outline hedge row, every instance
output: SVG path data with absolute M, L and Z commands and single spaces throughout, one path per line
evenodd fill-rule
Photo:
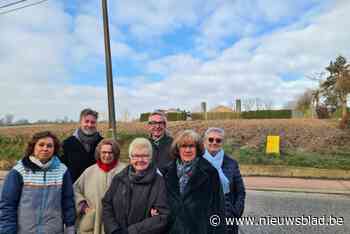
M 215 120 L 232 119 L 239 119 L 240 117 L 240 113 L 236 112 L 207 112 L 207 120 Z M 192 113 L 192 120 L 204 120 L 205 118 L 205 114 L 200 112 L 198 113 Z
M 186 113 L 182 112 L 178 113 L 179 112 L 170 112 L 166 114 L 168 121 L 181 121 L 186 120 Z M 142 113 L 140 117 L 140 121 L 143 122 L 148 121 L 148 120 L 150 113 Z
M 252 111 L 242 112 L 241 114 L 241 118 L 246 119 L 287 119 L 292 118 L 292 110 L 288 110 L 286 109 L 284 110 L 266 110 Z
M 261 110 L 257 111 L 249 111 L 240 113 L 234 112 L 207 112 L 207 120 L 213 120 L 234 119 L 240 119 L 238 118 L 247 119 L 283 119 L 292 118 L 292 110 Z M 183 112 L 179 113 L 175 112 L 171 112 L 166 114 L 169 121 L 181 121 L 186 120 L 186 113 Z M 191 114 L 192 120 L 205 120 L 205 114 L 200 112 L 195 112 Z M 148 121 L 148 116 L 149 118 L 150 113 L 142 113 L 140 117 L 140 122 Z

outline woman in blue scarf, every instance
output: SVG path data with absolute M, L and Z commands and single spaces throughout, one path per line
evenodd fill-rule
M 197 133 L 192 130 L 186 130 L 179 133 L 173 142 L 171 151 L 173 160 L 168 166 L 162 169 L 165 181 L 170 209 L 169 224 L 170 227 L 169 234 L 221 234 L 225 233 L 225 227 L 219 223 L 222 221 L 225 202 L 218 173 L 203 157 L 204 148 L 201 137 Z
M 242 179 L 237 161 L 226 155 L 223 149 L 224 134 L 224 130 L 220 128 L 216 128 L 212 127 L 212 128 L 207 129 L 204 135 L 204 140 L 205 152 L 203 157 L 216 169 L 219 175 L 221 184 L 225 195 L 225 213 L 226 217 L 238 218 L 242 216 L 244 208 L 245 196 L 245 189 L 244 184 Z M 238 226 L 236 225 L 234 226 L 227 226 L 227 233 L 238 233 Z

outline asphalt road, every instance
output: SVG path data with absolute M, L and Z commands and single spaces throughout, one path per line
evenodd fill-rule
M 246 224 L 240 227 L 240 234 L 264 233 L 269 234 L 291 233 L 296 234 L 300 233 L 311 234 L 321 233 L 327 234 L 331 233 L 344 234 L 350 233 L 350 196 L 330 195 L 321 194 L 299 193 L 277 192 L 255 191 L 248 191 L 245 211 L 243 216 L 252 218 L 247 223 L 254 221 L 255 226 Z M 280 217 L 286 217 L 290 220 L 294 218 L 294 222 L 300 224 L 299 226 L 295 225 L 277 225 L 280 224 L 286 224 L 286 220 Z M 333 223 L 329 223 L 330 221 L 329 216 L 332 216 Z M 262 223 L 270 223 L 270 225 L 258 225 Z M 2 181 L 0 181 L 0 192 L 2 188 Z M 335 224 L 336 221 L 344 224 L 340 225 Z M 328 223 L 330 225 L 319 225 Z M 308 223 L 310 219 L 311 223 Z
M 243 216 L 257 217 L 256 220 L 262 218 L 261 222 L 270 223 L 270 225 L 259 225 L 258 220 L 256 226 L 250 225 L 240 226 L 240 233 L 246 234 L 251 233 L 264 233 L 268 234 L 293 233 L 304 233 L 308 234 L 321 233 L 328 233 L 350 234 L 350 197 L 334 195 L 303 193 L 274 192 L 258 191 L 248 191 L 247 195 L 246 208 Z M 302 225 L 277 225 L 279 221 L 280 224 L 286 223 L 286 219 L 277 217 L 293 217 L 288 220 L 292 219 Z M 329 216 L 332 216 L 332 224 L 337 220 L 338 224 L 343 220 L 343 225 L 317 225 L 330 222 Z M 309 224 L 309 220 L 313 222 Z

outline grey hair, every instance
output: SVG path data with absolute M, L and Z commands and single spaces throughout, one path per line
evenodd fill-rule
M 97 119 L 98 119 L 98 112 L 89 108 L 86 108 L 82 110 L 80 114 L 80 120 L 82 120 L 82 118 L 88 115 L 92 115 L 93 116 Z
M 129 158 L 131 158 L 133 150 L 136 148 L 138 149 L 147 148 L 149 153 L 150 158 L 152 158 L 153 151 L 152 146 L 149 140 L 145 138 L 136 138 L 130 143 L 129 148 Z
M 150 120 L 151 117 L 155 115 L 158 115 L 162 117 L 166 124 L 167 122 L 167 118 L 166 114 L 162 111 L 158 110 L 154 110 L 156 111 L 151 112 L 148 119 Z
M 223 128 L 213 127 L 211 127 L 207 129 L 204 134 L 204 138 L 206 139 L 208 135 L 212 132 L 216 132 L 220 134 L 224 139 L 225 133 L 225 132 Z

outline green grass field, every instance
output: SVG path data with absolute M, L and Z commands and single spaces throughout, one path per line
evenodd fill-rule
M 240 164 L 274 165 L 296 166 L 299 167 L 309 167 L 323 169 L 337 169 L 350 170 L 350 149 L 339 149 L 330 154 L 323 154 L 312 152 L 305 152 L 291 151 L 283 152 L 279 155 L 272 154 L 268 155 L 264 152 L 264 149 L 252 149 L 243 147 L 238 149 L 234 149 L 229 145 L 225 145 L 225 152 L 232 155 Z
M 281 152 L 281 155 L 266 155 L 264 151 L 265 151 L 263 146 L 258 149 L 254 149 L 245 147 L 235 148 L 230 144 L 225 144 L 224 148 L 225 152 L 231 155 L 241 164 L 272 165 L 283 165 L 290 166 L 309 167 L 327 169 L 337 169 L 350 170 L 350 148 L 344 148 L 335 150 L 331 153 L 323 154 L 312 152 L 305 152 L 291 151 Z M 15 162 L 17 160 L 21 158 L 27 143 L 28 139 L 22 136 L 11 137 L 1 136 L 0 134 L 0 162 L 0 169 L 9 169 Z M 118 133 L 118 140 L 121 145 L 121 161 L 127 161 L 128 147 L 129 143 L 136 137 L 146 137 L 146 135 L 141 133 L 139 134 L 131 134 L 123 132 Z M 67 136 L 60 136 L 61 140 Z

